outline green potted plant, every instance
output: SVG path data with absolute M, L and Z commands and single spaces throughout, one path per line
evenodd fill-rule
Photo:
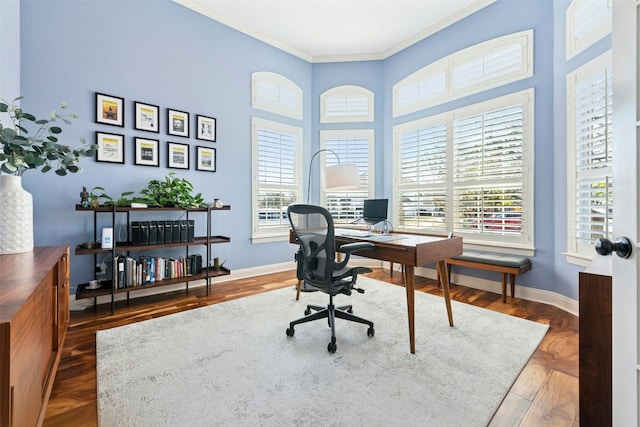
M 189 208 L 200 207 L 206 206 L 201 193 L 193 194 L 193 186 L 191 182 L 183 178 L 176 177 L 175 173 L 171 172 L 162 180 L 151 180 L 144 189 L 139 192 L 144 196 L 138 200 L 152 206 Z
M 72 148 L 60 142 L 58 137 L 62 129 L 56 122 L 61 121 L 68 125 L 77 116 L 63 112 L 68 106 L 62 103 L 59 110 L 52 111 L 47 119 L 38 119 L 32 114 L 25 111 L 16 104 L 23 97 L 19 97 L 9 103 L 0 98 L 0 113 L 3 119 L 0 123 L 0 254 L 27 252 L 33 250 L 33 204 L 31 195 L 22 188 L 21 176 L 28 169 L 40 169 L 43 173 L 54 170 L 57 175 L 64 176 L 69 172 L 75 173 L 81 170 L 77 164 L 81 156 L 93 156 L 98 146 L 84 144 L 77 148 Z M 35 127 L 35 131 L 30 133 L 30 127 Z

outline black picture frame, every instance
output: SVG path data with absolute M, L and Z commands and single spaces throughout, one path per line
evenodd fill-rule
M 95 119 L 96 123 L 104 124 L 113 126 L 124 127 L 125 120 L 124 118 L 125 111 L 124 98 L 97 92 L 95 94 Z
M 96 143 L 98 146 L 96 153 L 96 161 L 99 162 L 115 163 L 124 164 L 125 160 L 124 141 L 124 135 L 120 134 L 106 133 L 107 132 L 96 131 Z
M 189 129 L 190 125 L 189 120 L 189 114 L 188 112 L 167 108 L 167 133 L 172 136 L 189 137 Z
M 134 129 L 139 130 L 157 133 L 159 133 L 159 106 L 147 103 L 136 101 L 134 101 Z
M 178 143 L 174 142 L 167 142 L 167 167 L 177 169 L 189 169 L 189 156 L 190 146 L 187 144 Z
M 196 115 L 196 139 L 205 141 L 216 142 L 216 130 L 217 122 L 216 118 L 200 115 Z
M 217 151 L 216 148 L 200 146 L 196 146 L 196 170 L 203 171 L 216 172 Z
M 159 140 L 139 137 L 134 137 L 134 165 L 159 167 Z

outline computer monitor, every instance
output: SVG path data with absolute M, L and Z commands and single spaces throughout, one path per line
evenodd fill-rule
M 365 199 L 363 207 L 363 215 L 362 219 L 367 223 L 372 225 L 378 223 L 387 219 L 388 199 Z

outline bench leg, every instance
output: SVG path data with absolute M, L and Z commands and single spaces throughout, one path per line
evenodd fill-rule
M 510 274 L 511 295 L 512 298 L 516 297 L 515 296 L 515 287 L 516 275 L 514 274 Z
M 503 303 L 506 303 L 507 291 L 507 273 L 501 273 L 502 289 Z M 510 284 L 511 296 L 513 299 L 515 296 L 515 287 L 516 275 L 514 274 L 509 274 L 509 280 Z
M 503 303 L 506 303 L 507 289 L 507 273 L 501 273 L 502 296 Z

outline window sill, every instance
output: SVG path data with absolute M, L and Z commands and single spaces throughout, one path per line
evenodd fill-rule
M 563 252 L 566 258 L 566 262 L 570 264 L 578 265 L 583 267 L 587 267 L 591 262 L 594 256 L 590 257 L 580 253 L 570 252 Z
M 252 239 L 252 244 L 270 243 L 273 242 L 288 241 L 289 237 L 288 233 L 285 234 L 279 233 L 277 234 L 268 235 L 260 236 L 252 236 L 251 241 Z

